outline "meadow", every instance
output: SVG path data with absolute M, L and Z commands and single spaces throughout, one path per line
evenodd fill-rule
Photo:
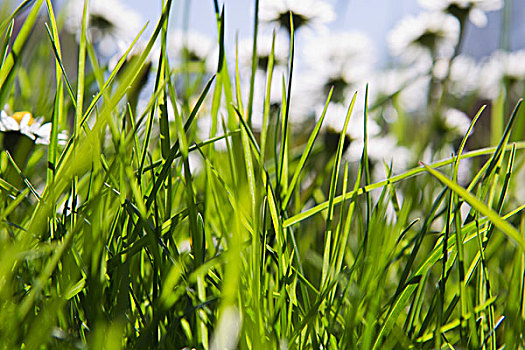
M 253 0 L 252 32 L 246 37 L 226 38 L 228 4 L 209 0 L 217 21 L 215 37 L 193 32 L 186 22 L 177 31 L 170 25 L 191 3 L 162 0 L 162 14 L 149 24 L 118 0 L 73 1 L 54 8 L 52 0 L 29 0 L 0 3 L 0 206 L 0 349 L 525 349 L 525 167 L 525 114 L 522 102 L 525 86 L 525 51 L 500 50 L 480 60 L 461 53 L 467 27 L 487 25 L 487 13 L 509 5 L 500 0 L 421 1 L 421 13 L 403 19 L 389 34 L 389 63 L 377 62 L 372 43 L 364 33 L 328 30 L 327 24 L 337 16 L 329 2 L 317 0 Z

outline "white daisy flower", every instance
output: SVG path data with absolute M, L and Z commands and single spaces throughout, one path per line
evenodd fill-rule
M 212 56 L 217 45 L 217 43 L 209 37 L 201 33 L 193 31 L 185 31 L 177 30 L 169 34 L 168 43 L 168 52 L 170 57 L 172 57 L 180 62 L 183 59 L 190 63 L 206 63 Z
M 431 79 L 429 75 L 426 75 L 417 77 L 412 81 L 404 88 L 400 92 L 398 101 L 402 109 L 407 112 L 411 113 L 425 109 L 427 105 L 427 101 L 429 90 L 430 83 L 430 79 Z
M 301 89 L 307 95 L 310 102 L 319 103 L 324 104 L 332 87 L 333 91 L 331 101 L 339 103 L 348 104 L 356 90 L 364 90 L 367 78 L 371 73 L 371 69 L 363 66 L 353 65 L 347 65 L 343 67 L 338 67 L 334 65 L 327 64 L 322 66 L 321 65 L 311 70 L 310 74 L 301 76 Z M 361 107 L 365 101 L 360 101 L 355 103 Z M 365 94 L 358 94 L 361 99 Z
M 343 129 L 346 117 L 348 111 L 348 107 L 340 103 L 330 103 L 328 106 L 322 128 L 326 130 L 327 129 L 336 133 L 340 133 Z M 354 108 L 347 127 L 346 134 L 351 140 L 362 140 L 364 137 L 364 114 L 362 109 Z M 372 137 L 378 135 L 381 130 L 379 125 L 372 119 L 368 118 L 367 121 L 367 131 L 368 137 Z M 316 115 L 316 119 L 319 119 L 322 113 L 324 106 L 319 106 Z
M 398 145 L 397 140 L 391 135 L 381 136 L 370 137 L 367 142 L 367 153 L 369 160 L 374 163 L 374 179 L 379 179 L 385 177 L 383 162 L 386 162 L 389 166 L 392 161 L 392 166 L 393 174 L 406 170 L 411 161 L 413 156 L 408 148 Z M 352 162 L 360 161 L 364 147 L 364 143 L 363 139 L 358 139 L 351 142 L 349 148 L 345 154 L 345 159 Z
M 50 140 L 51 127 L 52 127 L 51 123 L 42 124 L 43 118 L 41 117 L 34 119 L 30 113 L 25 111 L 21 112 L 17 112 L 11 115 L 2 110 L 0 114 L 0 132 L 7 133 L 14 133 L 27 136 L 37 144 L 49 144 Z M 67 135 L 64 131 L 58 134 L 58 141 L 60 145 L 65 145 L 67 141 Z
M 88 34 L 90 38 L 98 47 L 103 55 L 109 56 L 128 43 L 140 32 L 142 25 L 142 20 L 139 14 L 118 0 L 92 0 L 89 2 L 88 15 Z M 67 13 L 65 25 L 68 31 L 80 38 L 80 34 L 83 12 L 84 1 L 76 0 L 71 0 L 66 8 Z
M 301 88 L 305 85 L 301 81 L 301 76 L 295 76 L 292 83 L 289 116 L 289 120 L 292 126 L 298 126 L 313 115 L 312 102 L 309 95 Z M 254 95 L 252 115 L 252 127 L 257 130 L 262 129 L 263 119 L 264 105 L 266 93 L 266 83 L 267 77 L 263 74 L 256 74 L 254 89 Z M 282 110 L 283 83 L 283 76 L 287 80 L 287 74 L 285 68 L 276 68 L 273 73 L 270 92 L 270 114 L 274 114 Z M 248 98 L 249 86 L 249 81 L 243 83 L 243 94 L 244 98 Z
M 273 37 L 270 35 L 259 35 L 257 38 L 257 52 L 258 62 L 257 69 L 262 72 L 266 72 L 271 52 Z M 288 61 L 288 56 L 289 52 L 288 43 L 282 35 L 276 35 L 275 39 L 274 54 L 274 69 L 279 68 L 286 68 Z M 251 71 L 253 42 L 252 38 L 243 39 L 239 44 L 239 65 L 247 71 Z
M 373 72 L 370 76 L 368 101 L 370 105 L 382 102 L 382 99 L 392 96 L 399 93 L 404 89 L 408 87 L 422 75 L 423 73 L 412 67 L 406 68 L 394 68 L 383 70 Z
M 487 19 L 486 12 L 496 11 L 501 9 L 504 4 L 503 0 L 419 0 L 419 2 L 425 9 L 442 11 L 450 14 L 461 20 L 468 18 L 472 23 L 478 27 L 484 27 L 487 23 Z
M 438 12 L 426 12 L 416 16 L 410 16 L 402 20 L 391 32 L 388 39 L 391 50 L 394 55 L 399 56 L 407 62 L 414 62 L 420 59 L 428 59 L 428 57 L 450 57 L 453 53 L 459 37 L 459 22 L 455 17 Z
M 460 55 L 455 57 L 451 64 L 450 73 L 450 85 L 449 90 L 451 94 L 459 98 L 476 92 L 479 89 L 481 76 L 481 68 L 472 57 L 465 55 Z
M 325 69 L 328 65 L 334 70 L 348 69 L 350 67 L 358 67 L 361 69 L 369 70 L 376 58 L 374 45 L 370 39 L 364 34 L 357 32 L 338 32 L 327 35 L 321 35 L 311 39 L 307 43 L 304 52 L 305 59 L 309 65 L 317 69 Z
M 463 112 L 457 109 L 450 108 L 445 111 L 444 115 L 444 119 L 445 127 L 452 132 L 457 136 L 463 137 L 466 133 L 471 123 L 471 119 Z
M 501 84 L 506 83 L 512 88 L 519 87 L 519 84 L 525 80 L 525 50 L 521 50 L 513 52 L 495 51 L 490 57 L 482 66 L 481 71 L 481 75 L 483 78 L 480 82 L 480 87 L 482 95 L 487 98 L 492 99 L 496 98 L 500 94 Z M 518 94 L 522 93 L 518 90 Z
M 310 27 L 317 30 L 325 30 L 324 25 L 335 19 L 335 14 L 330 4 L 324 1 L 318 0 L 262 0 L 260 5 L 259 12 L 260 19 L 264 22 L 273 23 L 277 24 L 280 28 L 289 31 L 290 29 L 290 13 L 291 11 L 295 30 L 305 27 Z

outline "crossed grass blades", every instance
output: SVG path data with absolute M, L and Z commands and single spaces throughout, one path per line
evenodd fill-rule
M 356 94 L 347 105 L 342 130 L 335 130 L 336 141 L 323 144 L 320 134 L 334 90 L 328 92 L 325 106 L 305 134 L 291 128 L 291 86 L 294 75 L 294 19 L 290 16 L 288 65 L 286 76 L 274 76 L 274 44 L 265 69 L 266 87 L 261 130 L 252 128 L 253 94 L 257 57 L 253 56 L 249 94 L 242 96 L 238 60 L 230 71 L 224 41 L 225 9 L 215 2 L 219 50 L 215 74 L 209 77 L 192 70 L 187 60 L 176 69 L 170 65 L 166 49 L 171 0 L 164 1 L 162 14 L 139 54 L 127 60 L 142 30 L 112 70 L 101 64 L 87 30 L 87 1 L 84 6 L 75 75 L 66 69 L 59 27 L 50 0 L 24 1 L 12 14 L 4 14 L 0 29 L 3 36 L 0 51 L 0 104 L 21 105 L 42 79 L 36 79 L 44 71 L 55 83 L 42 98 L 34 98 L 32 110 L 43 111 L 52 125 L 48 148 L 30 146 L 28 162 L 17 162 L 16 154 L 2 152 L 0 262 L 0 344 L 6 348 L 200 348 L 206 349 L 331 348 L 390 349 L 397 348 L 523 348 L 525 240 L 522 205 L 513 201 L 513 175 L 522 165 L 523 142 L 511 142 L 514 125 L 523 117 L 520 99 L 492 147 L 465 151 L 467 140 L 480 117 L 504 120 L 503 102 L 490 113 L 479 109 L 451 158 L 412 167 L 393 175 L 392 164 L 385 164 L 386 179 L 373 182 L 367 133 L 368 87 L 364 89 L 364 130 L 361 156 L 355 164 L 342 161 L 348 142 L 347 131 L 356 115 Z M 136 101 L 145 72 L 151 69 L 155 78 L 147 106 L 141 111 Z M 213 122 L 209 139 L 197 139 L 196 120 L 207 110 Z M 458 185 L 458 172 L 466 159 L 475 160 L 476 170 L 467 182 Z M 277 112 L 270 104 L 271 79 L 277 79 L 284 91 Z M 26 12 L 24 23 L 15 37 L 14 20 Z M 29 56 L 31 34 L 43 33 Z M 68 144 L 60 145 L 59 138 L 63 129 L 70 130 Z M 156 42 L 161 42 L 153 66 L 149 58 Z M 191 165 L 192 156 L 203 162 L 199 169 Z M 256 18 L 253 42 L 258 38 Z M 38 20 L 45 15 L 45 28 Z

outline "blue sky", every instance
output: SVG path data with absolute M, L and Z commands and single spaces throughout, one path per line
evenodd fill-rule
M 421 9 L 416 0 L 325 0 L 333 5 L 336 10 L 337 16 L 336 21 L 329 26 L 333 30 L 357 30 L 363 32 L 372 39 L 378 52 L 384 59 L 387 55 L 387 38 L 389 30 L 406 15 L 419 13 Z M 216 29 L 213 0 L 173 0 L 173 5 L 171 23 L 171 27 L 181 27 L 183 20 L 182 16 L 184 12 L 183 7 L 186 2 L 190 4 L 190 17 L 188 21 L 190 28 L 211 36 L 216 35 Z M 498 48 L 500 38 L 502 11 L 489 13 L 489 25 L 484 28 L 476 28 L 469 26 L 463 52 L 479 57 L 487 56 L 494 50 Z M 250 36 L 252 32 L 252 14 L 253 0 L 219 0 L 220 4 L 224 3 L 226 10 L 226 36 L 229 46 L 233 44 L 236 33 L 242 38 Z M 525 0 L 504 0 L 508 4 L 513 4 L 511 14 L 513 30 L 510 36 L 511 44 L 509 49 L 514 50 L 525 49 Z M 148 28 L 151 32 L 161 12 L 161 0 L 120 0 L 128 5 L 138 10 L 144 19 L 152 21 Z M 59 3 L 67 0 L 54 0 Z
M 376 45 L 377 51 L 383 58 L 387 56 L 387 38 L 389 30 L 401 19 L 408 14 L 415 14 L 422 11 L 416 0 L 326 0 L 336 8 L 337 20 L 329 27 L 334 30 L 356 30 L 361 31 L 368 35 Z M 479 57 L 487 55 L 498 47 L 502 12 L 489 13 L 489 25 L 484 28 L 469 27 L 465 44 L 465 52 Z M 252 14 L 253 0 L 225 0 L 218 3 L 224 3 L 226 10 L 226 36 L 232 44 L 237 32 L 240 38 L 250 36 L 252 32 Z M 216 35 L 216 30 L 213 0 L 190 0 L 190 17 L 189 22 L 190 28 L 209 35 Z M 511 35 L 511 50 L 525 49 L 525 0 L 513 0 L 513 25 L 514 29 Z M 139 10 L 144 18 L 155 20 L 159 17 L 161 0 L 128 0 L 124 2 Z M 182 20 L 183 6 L 186 1 L 173 1 L 172 26 L 182 27 Z M 153 22 L 148 28 L 153 28 Z
M 420 11 L 416 0 L 370 0 L 366 1 L 358 0 L 351 1 L 341 0 L 328 1 L 336 8 L 338 19 L 329 27 L 336 30 L 359 30 L 367 34 L 375 43 L 380 53 L 386 54 L 386 35 L 389 29 L 393 27 L 397 21 L 407 14 Z M 226 37 L 233 41 L 237 32 L 241 38 L 252 35 L 252 12 L 253 2 L 249 0 L 225 0 L 224 4 L 226 11 Z M 216 29 L 213 0 L 192 0 L 190 11 L 190 28 L 211 35 L 215 35 Z M 160 13 L 160 1 L 128 0 L 127 3 L 139 10 L 144 18 L 157 19 Z M 174 1 L 172 16 L 172 25 L 178 27 L 182 26 L 182 8 L 184 1 Z

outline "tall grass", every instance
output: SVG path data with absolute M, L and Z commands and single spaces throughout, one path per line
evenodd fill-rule
M 246 96 L 240 88 L 239 62 L 227 60 L 225 41 L 225 9 L 215 2 L 220 53 L 215 74 L 209 77 L 193 72 L 189 62 L 174 68 L 167 55 L 168 25 L 172 0 L 164 0 L 162 14 L 141 51 L 130 59 L 135 40 L 112 70 L 100 61 L 86 30 L 87 1 L 74 69 L 66 65 L 59 22 L 49 0 L 28 1 L 1 22 L 0 102 L 46 116 L 53 124 L 49 146 L 32 148 L 27 164 L 17 164 L 15 155 L 2 151 L 2 178 L 0 182 L 0 343 L 3 348 L 93 348 L 227 349 L 316 348 L 342 349 L 447 348 L 514 349 L 525 348 L 525 246 L 523 208 L 511 195 L 520 184 L 512 179 L 523 163 L 521 152 L 525 144 L 511 135 L 520 115 L 520 100 L 509 117 L 480 110 L 452 157 L 393 173 L 391 164 L 384 164 L 387 178 L 373 182 L 366 135 L 367 97 L 364 101 L 365 137 L 360 163 L 351 165 L 343 160 L 346 130 L 359 110 L 355 94 L 333 151 L 321 141 L 322 126 L 333 92 L 328 93 L 325 108 L 306 133 L 293 130 L 290 120 L 294 57 L 293 20 L 287 76 L 273 76 L 274 55 L 268 60 L 263 130 L 252 129 L 254 77 Z M 476 121 L 496 116 L 507 121 L 493 147 L 465 150 L 466 142 Z M 271 111 L 269 96 L 272 78 L 284 86 L 279 112 Z M 466 183 L 458 184 L 458 173 L 465 159 L 477 159 L 478 169 Z M 197 138 L 197 121 L 205 112 L 212 115 L 212 128 L 208 139 Z M 137 108 L 133 89 L 150 89 L 146 109 Z M 14 36 L 13 22 L 25 8 L 27 15 L 19 32 Z M 57 135 L 61 129 L 69 130 L 69 143 L 60 146 Z M 141 76 L 148 68 L 154 84 L 141 86 Z M 54 84 L 42 92 L 42 71 Z M 195 91 L 182 104 L 174 103 L 186 90 Z M 195 157 L 202 162 L 200 170 L 192 165 Z M 253 57 L 251 75 L 255 75 L 257 57 Z M 149 62 L 156 42 L 161 48 Z M 46 28 L 37 19 L 45 15 Z M 253 48 L 256 52 L 257 20 Z M 371 86 L 356 94 L 367 94 Z

